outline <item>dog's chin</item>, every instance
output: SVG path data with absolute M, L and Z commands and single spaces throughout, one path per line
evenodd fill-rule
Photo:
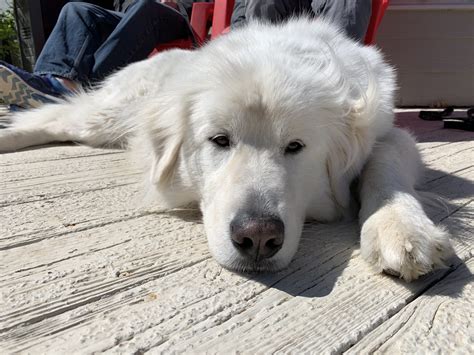
M 297 243 L 295 247 L 284 247 L 272 257 L 258 260 L 253 260 L 243 255 L 230 245 L 217 245 L 209 242 L 209 249 L 216 262 L 227 270 L 239 273 L 272 273 L 280 271 L 288 267 L 292 260 L 294 255 L 296 253 Z
M 259 262 L 243 259 L 245 258 L 237 258 L 231 262 L 221 263 L 219 264 L 226 269 L 238 273 L 244 273 L 248 274 L 257 273 L 272 273 L 280 271 L 288 266 L 290 262 L 284 262 L 280 260 L 272 260 L 272 259 L 257 261 Z
M 272 273 L 280 271 L 288 267 L 296 253 L 298 242 L 293 245 L 289 243 L 284 245 L 276 254 L 269 258 L 263 258 L 258 260 L 250 258 L 238 251 L 230 242 L 230 237 L 210 239 L 208 233 L 208 242 L 209 250 L 215 261 L 224 268 L 230 271 L 241 273 Z

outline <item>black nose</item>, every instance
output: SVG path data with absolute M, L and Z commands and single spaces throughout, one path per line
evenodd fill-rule
M 251 217 L 247 215 L 241 215 L 234 218 L 230 224 L 231 234 L 231 238 L 234 245 L 243 255 L 256 261 L 271 257 L 277 253 L 282 247 L 284 239 L 284 224 L 282 220 L 273 216 L 265 217 Z

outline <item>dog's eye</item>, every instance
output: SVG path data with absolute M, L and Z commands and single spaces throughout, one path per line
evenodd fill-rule
M 218 146 L 224 148 L 226 148 L 230 146 L 230 141 L 228 136 L 223 134 L 220 134 L 213 137 L 209 138 L 209 140 Z
M 296 154 L 300 152 L 305 146 L 301 141 L 296 140 L 289 143 L 285 149 L 285 154 Z

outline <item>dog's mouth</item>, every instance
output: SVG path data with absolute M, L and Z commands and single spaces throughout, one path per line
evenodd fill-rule
M 262 260 L 258 261 L 250 261 L 246 259 L 242 258 L 236 260 L 229 265 L 222 265 L 224 268 L 237 273 L 253 274 L 260 273 L 272 273 L 280 271 L 286 267 L 286 265 L 282 265 L 281 263 L 267 259 Z

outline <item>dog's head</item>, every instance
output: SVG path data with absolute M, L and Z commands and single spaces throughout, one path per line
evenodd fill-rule
M 309 217 L 324 221 L 330 221 L 342 216 L 349 206 L 349 184 L 366 159 L 375 140 L 391 123 L 391 86 L 382 90 L 372 81 L 385 73 L 391 85 L 391 70 L 383 65 L 377 53 L 354 44 L 329 26 L 337 40 L 333 48 L 317 35 L 298 46 L 292 42 L 284 42 L 274 30 L 259 24 L 258 32 L 252 27 L 217 41 L 192 55 L 178 71 L 171 75 L 162 89 L 161 108 L 147 129 L 153 152 L 151 178 L 162 199 L 172 206 L 195 200 L 200 202 L 210 249 L 215 258 L 225 267 L 242 270 L 275 270 L 285 267 L 296 252 L 304 220 Z M 349 68 L 348 60 L 363 67 Z M 322 26 L 325 34 L 329 28 Z

